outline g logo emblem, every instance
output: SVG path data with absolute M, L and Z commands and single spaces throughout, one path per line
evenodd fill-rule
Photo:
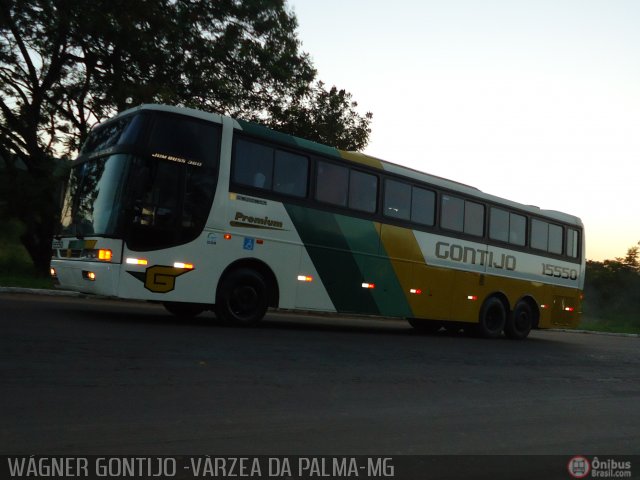
M 182 268 L 178 268 L 167 266 L 156 265 L 146 269 L 146 273 L 144 283 L 145 288 L 156 293 L 167 293 L 174 290 L 177 277 L 191 270 L 190 269 Z

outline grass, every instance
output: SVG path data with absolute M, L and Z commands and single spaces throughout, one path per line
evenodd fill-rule
M 584 330 L 606 332 L 621 333 L 640 334 L 640 313 L 634 314 L 618 314 L 612 313 L 603 318 L 595 316 L 585 315 L 583 316 L 582 321 L 578 328 Z
M 51 278 L 35 275 L 37 274 L 6 274 L 0 271 L 0 286 L 5 287 L 17 287 L 41 289 L 50 289 L 54 288 L 54 284 Z
M 42 288 L 46 289 L 53 288 L 53 280 L 48 277 L 40 275 L 34 269 L 30 256 L 19 240 L 24 228 L 22 224 L 16 220 L 12 220 L 0 219 L 0 286 L 35 288 Z

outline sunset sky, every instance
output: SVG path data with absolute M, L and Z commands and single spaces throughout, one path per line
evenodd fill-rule
M 298 19 L 303 50 L 310 53 L 322 81 L 351 91 L 361 113 L 373 111 L 372 135 L 364 153 L 477 187 L 486 192 L 527 204 L 567 212 L 581 217 L 586 225 L 587 259 L 600 260 L 622 256 L 640 240 L 640 27 L 640 1 L 541 0 L 527 1 L 288 0 Z

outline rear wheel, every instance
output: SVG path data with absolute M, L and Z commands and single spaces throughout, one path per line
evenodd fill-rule
M 533 325 L 533 313 L 529 304 L 523 301 L 517 303 L 505 326 L 505 335 L 511 339 L 523 339 L 527 337 Z
M 164 302 L 163 305 L 167 311 L 176 316 L 180 318 L 188 319 L 193 318 L 203 312 L 205 309 L 202 305 L 198 304 L 191 303 L 177 302 Z
M 264 316 L 267 310 L 268 304 L 267 285 L 261 274 L 251 269 L 242 268 L 233 271 L 224 277 L 218 289 L 216 300 L 216 314 L 220 319 L 242 326 L 252 326 L 258 323 Z
M 505 326 L 507 318 L 507 311 L 502 301 L 496 297 L 489 297 L 484 303 L 480 311 L 479 318 L 479 322 L 475 328 L 478 335 L 487 338 L 498 338 L 501 334 Z

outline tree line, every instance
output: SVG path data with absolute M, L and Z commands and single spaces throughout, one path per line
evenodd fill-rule
M 640 246 L 633 246 L 628 249 L 626 256 L 600 262 L 596 261 L 588 261 L 586 267 L 584 311 L 586 315 L 603 319 L 618 318 L 623 318 L 640 327 Z
M 65 177 L 67 162 L 55 162 L 56 158 L 70 158 L 75 154 L 94 124 L 130 107 L 153 102 L 192 107 L 259 122 L 275 129 L 348 150 L 359 150 L 366 146 L 370 132 L 371 113 L 359 114 L 351 94 L 334 86 L 329 88 L 320 80 L 308 53 L 303 51 L 297 33 L 297 19 L 284 0 L 135 0 L 0 0 L 0 218 L 17 217 L 27 226 L 21 239 L 39 271 L 47 272 L 50 259 L 50 244 L 58 214 L 57 180 Z

